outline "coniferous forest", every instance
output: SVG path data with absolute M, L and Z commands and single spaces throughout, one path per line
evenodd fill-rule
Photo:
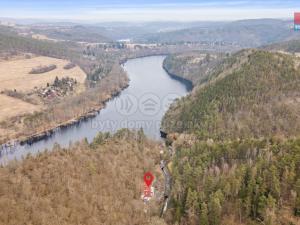
M 167 113 L 163 122 L 163 127 L 169 134 L 168 142 L 172 144 L 175 154 L 172 164 L 173 183 L 172 210 L 170 221 L 180 224 L 196 224 L 207 225 L 230 224 L 299 224 L 300 151 L 299 126 L 300 113 L 299 102 L 300 78 L 299 59 L 285 54 L 273 53 L 260 50 L 244 50 L 225 59 L 222 64 L 214 68 L 209 76 L 209 81 L 202 85 L 198 85 L 188 97 L 178 100 Z

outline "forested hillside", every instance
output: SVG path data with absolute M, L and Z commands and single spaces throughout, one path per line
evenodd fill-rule
M 272 50 L 283 51 L 291 53 L 300 53 L 300 40 L 292 40 L 288 41 L 279 43 L 271 44 L 273 45 L 264 46 L 264 48 L 268 50 Z
M 277 139 L 244 139 L 239 141 L 209 142 L 197 142 L 192 145 L 182 144 L 177 146 L 172 168 L 174 181 L 173 190 L 173 200 L 171 204 L 171 218 L 169 222 L 183 224 L 217 225 L 221 224 L 228 225 L 242 224 L 253 225 L 259 224 L 274 225 L 298 225 L 300 221 L 300 154 L 300 139 L 285 141 Z
M 300 76 L 299 59 L 288 54 L 273 53 L 260 50 L 243 50 L 226 59 L 210 76 L 209 81 L 195 88 L 191 95 L 176 102 L 167 113 L 163 122 L 163 128 L 168 134 L 168 141 L 176 153 L 172 161 L 173 183 L 173 190 L 170 214 L 168 218 L 170 223 L 210 225 L 228 224 L 251 225 L 265 224 L 270 225 L 295 225 L 300 223 L 299 204 L 300 188 L 300 143 L 299 139 L 300 129 Z
M 37 34 L 41 34 L 45 35 L 49 38 L 59 40 L 71 41 L 82 42 L 98 43 L 107 42 L 112 42 L 112 40 L 108 38 L 103 35 L 105 29 L 101 27 L 91 26 L 76 25 L 62 26 L 41 26 L 35 25 L 29 30 Z
M 233 61 L 231 69 L 227 66 L 219 66 L 224 69 L 213 75 L 214 79 L 196 90 L 188 97 L 178 101 L 166 115 L 163 124 L 163 128 L 168 132 L 188 132 L 196 133 L 199 138 L 211 138 L 221 140 L 228 138 L 255 137 L 258 138 L 262 136 L 267 137 L 275 135 L 280 136 L 296 136 L 300 131 L 300 107 L 299 98 L 300 80 L 299 59 L 288 55 L 256 50 L 245 50 L 234 55 L 231 59 L 227 59 L 226 62 Z
M 164 69 L 170 74 L 178 76 L 188 80 L 192 81 L 194 85 L 196 85 L 206 81 L 209 79 L 209 76 L 217 65 L 220 63 L 225 54 L 217 53 L 193 52 L 188 53 L 174 54 L 166 57 L 163 64 Z
M 17 34 L 14 30 L 6 27 L 0 26 L 0 52 L 10 52 L 14 53 L 27 52 L 33 53 L 39 55 L 51 56 L 56 57 L 65 57 L 69 54 L 69 49 L 66 43 L 55 43 L 47 41 L 41 41 L 30 38 L 22 37 Z
M 44 225 L 60 224 L 65 225 L 83 224 L 88 225 L 103 224 L 126 225 L 139 224 L 164 225 L 164 221 L 159 218 L 160 206 L 159 196 L 145 206 L 141 198 L 143 183 L 143 176 L 146 171 L 150 171 L 156 176 L 155 186 L 163 186 L 163 180 L 159 168 L 159 150 L 158 145 L 146 139 L 142 132 L 132 133 L 122 129 L 112 137 L 107 134 L 99 134 L 91 144 L 84 141 L 74 145 L 68 149 L 62 149 L 56 145 L 54 152 L 43 153 L 34 157 L 29 157 L 18 163 L 12 163 L 5 167 L 0 169 L 1 182 L 0 187 L 0 224 L 11 225 L 21 224 Z M 156 189 L 158 195 L 162 190 Z
M 104 54 L 98 57 L 98 61 L 94 62 L 88 58 L 83 56 L 83 52 L 85 48 L 73 42 L 55 42 L 47 40 L 40 40 L 34 39 L 30 37 L 25 37 L 18 35 L 15 29 L 0 26 L 0 56 L 9 58 L 11 56 L 17 55 L 21 53 L 31 53 L 36 55 L 40 55 L 57 58 L 63 59 L 67 59 L 72 61 L 81 67 L 87 74 L 91 74 L 97 70 L 100 64 L 102 68 L 111 69 L 113 63 L 111 59 L 107 59 Z

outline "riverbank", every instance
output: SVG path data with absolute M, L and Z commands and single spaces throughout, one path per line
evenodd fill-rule
M 56 125 L 46 129 L 27 136 L 22 137 L 18 137 L 14 139 L 4 143 L 0 143 L 0 151 L 2 149 L 1 148 L 10 147 L 15 145 L 18 144 L 22 145 L 27 144 L 33 144 L 33 143 L 47 138 L 54 134 L 57 130 L 66 128 L 70 126 L 75 125 L 83 121 L 97 116 L 97 115 L 101 109 L 105 108 L 106 103 L 116 97 L 125 89 L 129 86 L 129 82 L 127 82 L 127 83 L 119 87 L 119 89 L 114 92 L 105 99 L 102 101 L 98 103 L 100 104 L 96 106 L 95 105 L 93 109 L 78 116 Z
M 168 68 L 164 65 L 164 62 L 162 66 L 163 68 L 168 74 L 172 79 L 179 81 L 185 84 L 189 92 L 193 90 L 192 89 L 194 88 L 194 85 L 192 81 L 183 77 L 180 75 L 170 72 Z
M 193 81 L 192 81 L 181 76 L 177 74 L 175 74 L 169 71 L 169 70 L 165 65 L 165 63 L 164 62 L 162 66 L 164 70 L 172 79 L 173 79 L 185 84 L 186 88 L 187 86 L 187 91 L 190 92 L 193 90 L 194 86 Z M 166 139 L 168 137 L 168 133 L 166 127 L 165 129 L 164 124 L 163 122 L 165 118 L 165 114 L 164 117 L 162 120 L 162 122 L 160 130 L 160 134 L 162 138 Z
M 43 139 L 49 137 L 58 130 L 65 128 L 80 122 L 81 121 L 90 118 L 95 117 L 99 111 L 104 108 L 106 103 L 119 94 L 128 87 L 129 83 L 128 76 L 120 65 L 113 68 L 108 75 L 104 77 L 96 87 L 88 89 L 84 92 L 73 96 L 68 97 L 57 103 L 50 105 L 41 111 L 15 118 L 10 119 L 1 124 L 0 128 L 1 132 L 0 143 L 0 148 L 2 149 L 15 146 L 18 144 L 30 144 Z

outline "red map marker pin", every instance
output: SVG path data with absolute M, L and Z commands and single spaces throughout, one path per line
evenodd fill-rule
M 154 176 L 149 172 L 148 172 L 144 174 L 144 181 L 148 187 L 151 185 L 154 179 Z

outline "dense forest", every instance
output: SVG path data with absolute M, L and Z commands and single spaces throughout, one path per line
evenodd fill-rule
M 299 136 L 300 130 L 300 107 L 299 100 L 300 80 L 299 59 L 289 55 L 258 50 L 244 50 L 227 58 L 213 70 L 207 82 L 194 88 L 193 92 L 188 96 L 176 102 L 167 113 L 163 122 L 163 127 L 169 134 L 168 141 L 176 152 L 172 162 L 173 186 L 171 209 L 168 219 L 170 223 L 212 225 L 227 224 L 263 224 L 270 225 L 285 224 L 294 225 L 299 224 L 300 146 Z
M 225 60 L 227 66 L 218 66 L 222 68 L 221 73 L 214 73 L 210 75 L 215 78 L 198 88 L 196 88 L 192 94 L 188 97 L 178 101 L 166 115 L 163 124 L 163 128 L 168 132 L 191 132 L 196 133 L 199 138 L 211 138 L 219 140 L 230 138 L 253 137 L 257 138 L 262 136 L 266 137 L 275 135 L 282 136 L 296 136 L 300 132 L 299 103 L 300 73 L 299 66 L 299 59 L 288 55 L 257 50 L 244 50 L 232 56 L 233 58 Z M 228 61 L 232 61 L 231 67 L 229 67 Z
M 170 221 L 185 224 L 215 225 L 224 224 L 261 224 L 272 225 L 279 224 L 294 225 L 299 224 L 300 208 L 300 139 L 283 140 L 277 139 L 244 139 L 240 140 L 219 142 L 197 142 L 190 146 L 183 144 L 177 147 L 172 169 L 174 182 L 173 188 L 172 215 Z
M 164 183 L 158 166 L 159 160 L 159 149 L 157 144 L 146 139 L 142 131 L 134 133 L 124 130 L 120 130 L 114 136 L 100 133 L 90 145 L 85 141 L 75 144 L 68 149 L 62 149 L 57 145 L 53 151 L 40 154 L 34 157 L 29 156 L 20 163 L 11 163 L 7 166 L 0 169 L 1 182 L 0 187 L 0 224 L 11 225 L 21 224 L 46 225 L 60 224 L 65 225 L 83 224 L 88 225 L 102 224 L 109 225 L 139 224 L 164 225 L 164 221 L 159 218 L 160 207 L 159 192 L 164 190 L 157 188 L 157 197 L 146 206 L 141 199 L 143 176 L 146 171 L 152 171 L 156 178 L 154 185 L 160 187 Z

